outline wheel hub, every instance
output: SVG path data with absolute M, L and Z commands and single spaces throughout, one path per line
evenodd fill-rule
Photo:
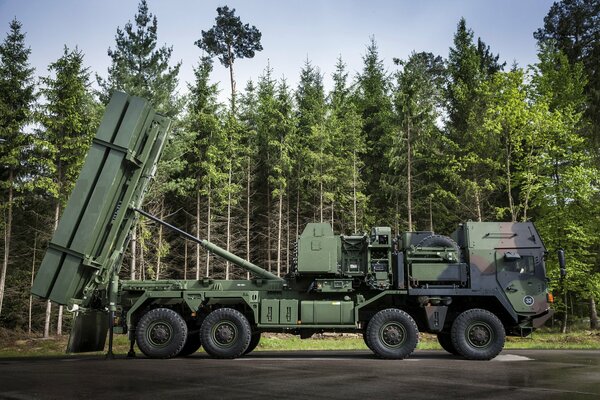
M 405 332 L 402 326 L 395 324 L 388 324 L 383 327 L 381 332 L 381 336 L 384 343 L 388 346 L 392 347 L 396 347 L 403 343 L 405 336 Z
M 217 326 L 214 333 L 214 337 L 217 343 L 221 345 L 227 345 L 231 344 L 234 340 L 236 335 L 236 330 L 234 326 L 229 323 L 222 323 Z
M 479 323 L 481 324 L 476 324 L 472 325 L 468 331 L 468 339 L 471 344 L 477 347 L 484 347 L 488 345 L 491 341 L 493 336 L 490 327 L 485 324 Z
M 152 343 L 158 346 L 162 346 L 166 344 L 170 341 L 172 333 L 169 325 L 165 323 L 161 322 L 157 322 L 150 328 L 149 333 L 149 338 Z

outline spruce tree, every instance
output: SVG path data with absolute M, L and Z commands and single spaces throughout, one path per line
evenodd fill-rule
M 488 47 L 480 41 L 479 47 L 474 44 L 474 32 L 467 28 L 463 17 L 459 22 L 454 38 L 454 47 L 450 49 L 448 64 L 448 79 L 446 90 L 448 117 L 447 131 L 453 155 L 449 159 L 450 166 L 447 176 L 448 184 L 453 187 L 453 191 L 445 191 L 444 195 L 453 197 L 461 219 L 473 219 L 481 221 L 492 216 L 493 210 L 491 204 L 498 193 L 497 179 L 491 172 L 499 170 L 497 152 L 494 150 L 500 146 L 496 137 L 481 130 L 486 107 L 481 91 L 482 85 L 490 79 L 491 74 L 503 66 L 497 64 L 497 56 L 492 56 Z
M 108 75 L 106 79 L 96 75 L 98 83 L 101 88 L 100 97 L 103 103 L 107 103 L 113 91 L 117 90 L 124 91 L 131 95 L 141 96 L 147 100 L 161 113 L 169 117 L 174 117 L 178 113 L 180 106 L 176 92 L 181 61 L 173 66 L 169 66 L 172 53 L 172 47 L 158 46 L 158 24 L 156 16 L 149 12 L 147 0 L 141 0 L 134 18 L 134 24 L 130 20 L 122 29 L 118 26 L 115 38 L 116 43 L 114 49 L 108 48 L 108 55 L 111 59 L 111 64 L 108 70 Z
M 410 232 L 415 228 L 416 200 L 422 205 L 424 199 L 428 199 L 435 189 L 433 185 L 437 181 L 427 174 L 434 171 L 435 153 L 440 147 L 440 132 L 435 123 L 440 116 L 440 105 L 442 101 L 442 86 L 445 70 L 442 58 L 429 53 L 413 53 L 406 61 L 395 60 L 403 69 L 397 73 L 397 86 L 394 96 L 397 130 L 392 140 L 392 144 L 386 152 L 389 170 L 382 178 L 384 186 L 396 205 L 402 201 L 405 205 L 407 227 Z M 431 229 L 432 223 L 422 227 Z M 431 215 L 427 219 L 431 223 L 433 218 Z M 396 209 L 400 209 L 399 204 Z
M 364 157 L 365 168 L 364 173 L 366 185 L 366 193 L 369 198 L 369 209 L 378 210 L 374 215 L 375 219 L 371 223 L 384 223 L 389 217 L 384 210 L 389 210 L 384 193 L 380 189 L 381 178 L 387 167 L 384 158 L 380 156 L 389 148 L 392 131 L 392 104 L 390 96 L 390 83 L 389 76 L 383 65 L 375 39 L 372 38 L 363 57 L 363 69 L 357 78 L 355 98 L 357 109 L 363 119 L 363 129 L 366 139 L 366 153 Z
M 555 43 L 557 48 L 563 52 L 571 63 L 581 62 L 587 77 L 585 92 L 587 97 L 586 104 L 586 117 L 592 122 L 587 136 L 593 140 L 595 152 L 599 154 L 600 134 L 600 67 L 600 25 L 598 21 L 600 17 L 600 2 L 593 0 L 563 0 L 554 2 L 544 19 L 544 26 L 536 31 L 534 35 L 540 45 L 544 43 L 548 44 Z
M 0 312 L 1 314 L 5 292 L 6 276 L 9 267 L 12 235 L 13 211 L 27 172 L 23 167 L 26 163 L 25 152 L 30 145 L 30 141 L 23 131 L 24 127 L 31 122 L 32 108 L 34 97 L 33 69 L 29 64 L 30 48 L 26 47 L 25 40 L 25 35 L 22 31 L 22 24 L 14 18 L 9 25 L 9 31 L 0 47 L 0 181 L 2 192 L 2 213 L 5 217 L 3 224 L 3 256 L 0 274 Z
M 83 54 L 79 49 L 69 50 L 65 45 L 62 57 L 49 65 L 48 70 L 52 75 L 41 78 L 42 87 L 39 92 L 44 96 L 45 101 L 36 117 L 41 126 L 40 135 L 50 150 L 48 156 L 52 161 L 52 180 L 54 187 L 50 190 L 54 195 L 54 231 L 57 227 L 61 211 L 64 207 L 69 197 L 79 173 L 88 150 L 97 124 L 93 99 L 89 89 L 89 73 L 83 62 Z M 62 334 L 62 305 L 58 315 L 57 334 Z M 50 308 L 48 304 L 45 333 L 47 337 L 48 329 Z

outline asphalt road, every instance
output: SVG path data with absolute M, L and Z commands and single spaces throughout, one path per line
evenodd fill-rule
M 190 398 L 199 399 L 477 399 L 600 399 L 600 351 L 519 351 L 507 350 L 492 361 L 467 361 L 439 351 L 416 351 L 409 359 L 400 361 L 385 361 L 374 358 L 371 353 L 361 351 L 335 352 L 256 352 L 237 360 L 213 360 L 200 353 L 191 357 L 167 360 L 154 360 L 141 357 L 134 359 L 117 358 L 113 360 L 86 356 L 68 358 L 0 359 L 0 399 L 115 399 L 132 398 L 177 400 Z

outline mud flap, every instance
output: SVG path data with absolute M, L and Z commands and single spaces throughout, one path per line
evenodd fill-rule
M 67 353 L 76 353 L 100 351 L 104 350 L 109 324 L 109 313 L 105 311 L 88 310 L 86 311 L 78 311 L 75 315 L 67 348 Z
M 533 319 L 532 324 L 534 328 L 539 328 L 544 325 L 546 321 L 550 318 L 551 318 L 554 313 L 554 310 L 550 309 L 543 315 Z

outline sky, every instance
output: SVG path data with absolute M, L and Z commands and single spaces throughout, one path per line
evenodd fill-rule
M 363 55 L 372 36 L 375 40 L 388 72 L 396 71 L 392 58 L 407 58 L 412 51 L 427 51 L 447 58 L 459 18 L 464 17 L 469 28 L 509 65 L 515 62 L 524 67 L 536 62 L 536 43 L 532 32 L 541 27 L 552 2 L 548 0 L 367 0 L 284 0 L 232 0 L 228 1 L 200 0 L 148 0 L 149 10 L 158 18 L 158 42 L 173 47 L 172 62 L 182 61 L 179 90 L 184 94 L 187 82 L 193 81 L 193 70 L 203 52 L 193 43 L 201 36 L 201 31 L 213 27 L 217 7 L 225 5 L 235 9 L 242 22 L 254 25 L 262 32 L 262 43 L 264 50 L 251 59 L 236 60 L 234 67 L 238 89 L 243 88 L 249 79 L 256 80 L 269 64 L 273 70 L 275 79 L 285 78 L 289 86 L 296 87 L 301 67 L 308 60 L 321 70 L 327 90 L 331 85 L 331 78 L 337 58 L 341 56 L 352 78 L 361 71 Z M 114 48 L 116 29 L 133 20 L 139 0 L 0 0 L 0 40 L 4 40 L 11 20 L 16 17 L 23 25 L 27 44 L 31 49 L 30 62 L 39 77 L 48 75 L 47 66 L 61 56 L 65 45 L 72 49 L 76 46 L 85 53 L 85 64 L 105 78 L 110 61 L 107 52 L 109 47 Z M 229 72 L 216 60 L 213 82 L 219 82 L 222 101 L 229 96 Z

